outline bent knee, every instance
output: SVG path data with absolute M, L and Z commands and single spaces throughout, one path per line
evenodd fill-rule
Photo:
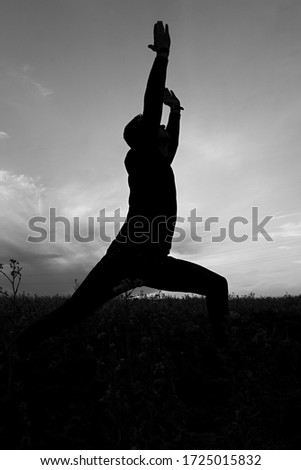
M 220 290 L 228 292 L 228 282 L 226 278 L 222 276 L 217 274 L 216 281 L 216 287 Z

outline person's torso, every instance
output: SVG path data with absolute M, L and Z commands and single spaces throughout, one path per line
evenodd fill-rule
M 173 171 L 167 159 L 157 151 L 150 149 L 142 153 L 134 150 L 130 150 L 127 155 L 125 160 L 125 164 L 128 174 L 128 180 L 130 192 L 129 197 L 129 208 L 126 220 L 119 233 L 116 238 L 116 240 L 137 251 L 161 252 L 165 254 L 169 253 L 171 246 L 177 214 L 177 204 L 175 180 Z

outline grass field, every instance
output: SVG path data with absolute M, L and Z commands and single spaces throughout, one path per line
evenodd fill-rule
M 17 299 L 18 310 L 14 313 L 8 298 L 0 298 L 1 345 L 0 368 L 0 410 L 1 422 L 0 437 L 2 449 L 268 449 L 301 449 L 301 296 L 276 298 L 230 297 L 230 342 L 224 354 L 215 349 L 207 319 L 205 301 L 201 298 L 176 298 L 126 300 L 119 297 L 107 304 L 94 316 L 56 337 L 50 339 L 33 352 L 28 359 L 18 360 L 11 345 L 12 338 L 30 321 L 50 311 L 65 300 L 61 297 L 33 297 L 21 294 Z

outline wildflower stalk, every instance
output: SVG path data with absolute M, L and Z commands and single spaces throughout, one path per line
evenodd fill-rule
M 0 273 L 8 280 L 11 285 L 12 291 L 12 295 L 9 295 L 7 291 L 3 291 L 1 287 L 0 293 L 5 296 L 12 302 L 13 306 L 13 310 L 14 314 L 16 313 L 17 309 L 17 295 L 22 277 L 21 270 L 23 269 L 20 266 L 19 262 L 14 259 L 10 259 L 9 262 L 10 270 L 10 276 L 6 274 L 3 268 L 4 264 L 0 263 Z

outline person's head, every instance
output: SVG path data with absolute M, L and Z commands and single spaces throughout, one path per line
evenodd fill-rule
M 139 140 L 140 129 L 139 129 L 142 118 L 142 114 L 138 114 L 140 115 L 135 116 L 125 127 L 123 135 L 124 139 L 129 146 L 131 148 L 135 147 L 137 144 Z
M 135 148 L 139 143 L 140 135 L 141 135 L 140 131 L 140 127 L 142 119 L 142 114 L 139 114 L 132 119 L 125 127 L 123 135 L 124 139 L 130 148 Z M 160 151 L 164 154 L 166 154 L 168 145 L 170 140 L 169 134 L 166 130 L 164 125 L 160 125 L 158 130 L 157 139 L 158 146 Z

